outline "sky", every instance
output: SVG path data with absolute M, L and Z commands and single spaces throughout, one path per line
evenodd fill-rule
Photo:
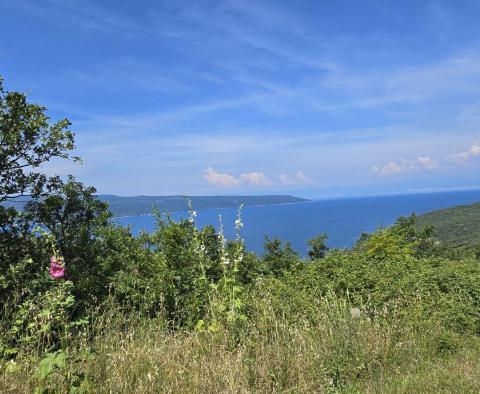
M 69 118 L 76 136 L 77 154 L 83 158 L 83 164 L 55 161 L 44 168 L 49 174 L 71 174 L 104 194 L 134 195 L 291 194 L 314 198 L 423 192 L 480 188 L 480 0 L 441 1 L 299 0 L 162 1 L 64 0 L 0 0 L 0 72 L 7 90 L 25 92 L 31 101 L 47 106 L 52 121 Z

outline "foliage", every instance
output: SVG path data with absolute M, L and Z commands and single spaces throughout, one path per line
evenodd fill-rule
M 333 250 L 307 264 L 286 244 L 278 240 L 267 240 L 263 259 L 247 253 L 240 236 L 241 218 L 237 219 L 237 239 L 228 242 L 210 226 L 200 230 L 195 227 L 195 212 L 191 209 L 190 218 L 176 222 L 162 215 L 158 216 L 159 227 L 154 233 L 133 237 L 128 229 L 92 219 L 91 237 L 94 273 L 99 283 L 88 282 L 86 277 L 77 276 L 74 284 L 54 282 L 46 276 L 43 285 L 54 289 L 36 293 L 35 299 L 47 299 L 52 314 L 67 322 L 68 334 L 62 337 L 54 323 L 34 317 L 43 313 L 29 296 L 15 310 L 17 326 L 3 319 L 5 360 L 2 367 L 10 387 L 19 387 L 14 377 L 26 373 L 35 377 L 29 381 L 37 387 L 67 391 L 73 387 L 97 391 L 128 391 L 130 379 L 149 393 L 161 379 L 169 390 L 197 391 L 198 365 L 208 366 L 208 380 L 201 383 L 212 390 L 255 391 L 322 390 L 334 392 L 368 390 L 382 386 L 387 391 L 399 386 L 397 375 L 406 376 L 417 373 L 412 388 L 428 392 L 424 375 L 415 369 L 420 365 L 431 373 L 430 365 L 446 365 L 452 359 L 457 368 L 465 367 L 480 354 L 476 349 L 466 361 L 463 350 L 473 343 L 480 350 L 480 268 L 474 258 L 452 259 L 440 255 L 428 230 L 416 230 L 414 218 L 400 218 L 394 226 L 368 235 L 352 250 Z M 115 315 L 124 322 L 104 324 L 100 331 L 90 331 L 88 343 L 98 350 L 85 356 L 80 353 L 86 342 L 80 332 L 88 332 L 75 317 L 71 295 L 51 292 L 64 284 L 73 293 L 77 287 L 95 290 L 98 298 L 87 302 L 98 306 L 102 299 L 118 305 Z M 438 369 L 433 369 L 435 390 L 456 387 L 477 388 L 470 378 L 459 373 L 457 385 L 453 387 Z M 36 364 L 23 356 L 27 342 L 38 343 L 49 323 L 48 345 L 39 348 Z M 236 373 L 228 383 L 219 377 L 226 366 Z M 52 227 L 52 238 L 60 244 L 59 229 Z M 128 315 L 139 312 L 139 320 L 130 325 Z M 97 308 L 91 321 L 101 320 L 102 308 Z M 15 340 L 10 337 L 15 328 L 20 327 Z M 68 347 L 62 347 L 62 338 L 68 338 Z M 49 249 L 39 238 L 37 246 Z M 77 297 L 87 297 L 83 292 L 76 290 Z M 179 372 L 184 378 L 172 379 Z M 249 272 L 244 265 L 255 268 Z
M 60 253 L 67 263 L 66 272 L 67 278 L 75 283 L 75 293 L 80 302 L 86 301 L 88 297 L 98 297 L 105 293 L 106 276 L 111 274 L 103 272 L 96 262 L 102 254 L 102 240 L 98 236 L 108 225 L 110 214 L 105 203 L 100 202 L 95 196 L 95 188 L 86 186 L 70 177 L 57 190 L 41 200 L 35 200 L 28 203 L 25 210 L 27 216 L 33 222 L 49 230 L 53 237 Z
M 50 352 L 40 359 L 19 356 L 13 361 L 0 361 L 0 391 L 33 392 L 35 388 L 59 392 L 69 392 L 76 388 L 82 392 L 116 393 L 195 392 L 412 392 L 430 393 L 447 392 L 478 392 L 480 377 L 480 342 L 477 336 L 456 336 L 431 320 L 421 327 L 415 326 L 413 319 L 395 317 L 393 313 L 379 314 L 373 320 L 363 313 L 364 306 L 360 304 L 360 317 L 352 317 L 350 302 L 340 297 L 330 296 L 310 301 L 312 307 L 308 316 L 298 314 L 294 320 L 284 311 L 295 309 L 289 300 L 277 300 L 275 286 L 269 291 L 262 285 L 251 294 L 255 302 L 251 305 L 250 320 L 241 330 L 241 342 L 232 346 L 232 331 L 221 326 L 215 332 L 195 331 L 170 332 L 158 319 L 140 319 L 115 312 L 98 318 L 105 319 L 99 327 L 92 325 L 91 353 L 86 357 L 83 352 L 85 344 L 82 340 L 73 342 L 67 358 L 64 353 Z
M 444 255 L 446 251 L 434 236 L 432 226 L 418 227 L 415 213 L 408 217 L 399 217 L 396 221 L 394 225 L 388 228 L 382 228 L 371 234 L 363 233 L 354 248 L 355 250 L 364 252 L 370 257 L 374 257 L 378 259 L 395 256 L 401 257 L 410 256 L 420 257 L 435 256 L 440 256 Z
M 59 177 L 49 177 L 38 170 L 39 166 L 54 158 L 70 158 L 70 152 L 74 147 L 74 135 L 68 128 L 71 124 L 66 118 L 52 125 L 49 124 L 49 118 L 45 113 L 46 108 L 29 102 L 24 94 L 17 92 L 9 92 L 5 91 L 1 77 L 0 78 L 0 202 L 28 194 L 36 197 L 41 195 L 46 191 L 52 191 L 60 182 Z
M 241 217 L 241 211 L 243 206 L 241 205 L 238 210 L 237 218 L 235 222 L 236 236 L 235 242 L 231 243 L 229 252 L 226 248 L 226 242 L 223 232 L 223 224 L 221 223 L 219 236 L 220 240 L 220 263 L 222 268 L 223 274 L 220 280 L 216 283 L 211 283 L 210 287 L 213 291 L 209 296 L 212 301 L 209 309 L 210 315 L 205 316 L 210 320 L 208 327 L 211 329 L 216 329 L 217 325 L 222 323 L 231 329 L 236 330 L 241 323 L 247 319 L 244 313 L 244 291 L 239 274 L 240 272 L 240 267 L 243 263 L 244 255 L 244 244 L 240 234 L 243 224 Z
M 330 254 L 324 259 L 314 262 L 298 273 L 289 276 L 288 281 L 297 297 L 304 293 L 308 297 L 322 297 L 332 291 L 339 296 L 348 296 L 353 302 L 364 303 L 370 315 L 381 309 L 392 309 L 401 314 L 406 312 L 414 319 L 421 321 L 432 319 L 459 333 L 480 334 L 480 268 L 474 259 L 454 261 L 439 257 L 425 258 L 418 259 L 409 255 L 401 257 L 397 254 L 390 256 L 382 255 L 380 260 L 363 253 L 338 251 Z
M 0 351 L 5 356 L 11 356 L 19 351 L 26 352 L 36 352 L 40 353 L 52 351 L 59 347 L 66 348 L 74 331 L 79 327 L 86 324 L 86 320 L 71 320 L 71 312 L 76 300 L 71 292 L 72 288 L 72 282 L 64 281 L 57 283 L 50 279 L 49 289 L 43 292 L 36 293 L 34 297 L 30 297 L 24 300 L 17 306 L 5 311 L 2 328 L 3 332 Z M 4 324 L 10 322 L 9 326 Z
M 326 233 L 323 233 L 318 236 L 308 241 L 308 245 L 310 246 L 308 253 L 309 259 L 314 260 L 324 258 L 329 249 L 327 245 L 326 246 L 326 241 L 328 237 Z
M 283 242 L 277 238 L 271 239 L 266 236 L 264 246 L 265 252 L 263 258 L 268 270 L 275 276 L 280 276 L 290 270 L 297 268 L 301 263 L 298 253 L 292 249 L 290 242 Z
M 444 244 L 446 249 L 456 248 L 460 247 L 469 249 L 474 248 L 480 245 L 480 203 L 459 206 L 435 211 L 422 215 L 418 217 L 418 226 L 424 226 L 429 225 L 434 228 L 434 233 L 438 240 Z

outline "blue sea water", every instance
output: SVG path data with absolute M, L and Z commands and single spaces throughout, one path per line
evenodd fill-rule
M 245 207 L 242 212 L 242 220 L 244 224 L 242 235 L 248 249 L 262 255 L 265 235 L 290 241 L 294 249 L 303 255 L 306 253 L 308 240 L 323 232 L 329 234 L 328 245 L 335 248 L 351 247 L 363 232 L 371 232 L 379 227 L 393 224 L 397 217 L 414 213 L 419 214 L 438 209 L 480 201 L 480 191 L 465 191 L 407 195 L 369 197 L 329 200 L 321 200 L 303 203 Z M 199 228 L 209 224 L 213 225 L 218 229 L 220 214 L 224 224 L 224 231 L 228 239 L 233 239 L 235 235 L 234 223 L 237 213 L 237 209 L 211 209 L 197 212 L 196 223 Z M 150 232 L 156 228 L 156 220 L 152 215 L 116 218 L 120 224 L 129 225 L 135 234 L 143 230 Z M 186 212 L 172 213 L 172 218 L 176 220 L 189 216 Z

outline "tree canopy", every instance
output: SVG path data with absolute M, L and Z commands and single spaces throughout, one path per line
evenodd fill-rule
M 74 148 L 74 134 L 69 130 L 70 122 L 67 118 L 51 124 L 46 112 L 46 108 L 42 106 L 28 102 L 27 97 L 23 93 L 6 91 L 3 85 L 3 80 L 0 76 L 0 202 L 11 200 L 18 197 L 27 196 L 37 197 L 43 195 L 46 190 L 54 190 L 61 182 L 58 176 L 48 176 L 40 170 L 41 166 L 53 158 L 72 158 L 79 161 L 78 157 L 72 157 L 70 153 Z

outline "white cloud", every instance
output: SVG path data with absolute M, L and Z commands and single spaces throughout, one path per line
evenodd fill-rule
M 374 166 L 373 169 L 378 175 L 385 176 L 389 176 L 399 174 L 407 171 L 411 168 L 411 164 L 407 161 L 402 159 L 398 162 L 390 162 L 385 165 L 380 167 L 378 166 Z
M 281 185 L 291 185 L 302 184 L 311 183 L 312 181 L 311 179 L 306 176 L 303 172 L 304 171 L 298 171 L 295 175 L 294 177 L 290 177 L 284 174 L 281 174 L 277 175 L 277 178 Z
M 466 151 L 458 153 L 452 155 L 447 158 L 448 159 L 455 162 L 464 163 L 471 159 L 472 157 L 476 156 L 480 156 L 480 144 L 473 144 L 468 151 Z
M 303 172 L 304 171 L 298 171 L 295 176 L 296 176 L 296 180 L 297 179 L 301 182 L 306 183 L 310 183 L 312 180 L 306 176 Z
M 419 156 L 414 160 L 409 160 L 401 159 L 398 161 L 392 161 L 382 166 L 376 166 L 372 167 L 373 171 L 379 175 L 384 176 L 390 176 L 399 174 L 414 170 L 425 170 L 432 171 L 440 168 L 440 165 L 438 161 L 428 156 Z M 480 155 L 480 143 L 475 143 L 466 151 L 453 154 L 444 157 L 442 161 L 446 162 L 447 161 L 460 164 L 464 164 L 473 158 Z
M 261 186 L 269 186 L 273 185 L 273 182 L 261 172 L 252 172 L 248 173 L 244 173 L 239 177 L 239 181 L 243 183 L 246 183 L 250 185 Z
M 429 170 L 433 170 L 439 167 L 439 165 L 436 161 L 429 157 L 423 157 L 419 156 L 418 158 L 417 156 L 417 161 L 418 165 L 425 169 Z
M 292 181 L 287 175 L 283 174 L 279 174 L 281 175 L 277 175 L 277 178 L 281 184 L 286 185 L 291 185 L 292 183 Z
M 385 176 L 390 176 L 399 174 L 407 172 L 412 170 L 419 169 L 434 170 L 439 167 L 438 163 L 430 157 L 424 157 L 420 156 L 413 160 L 408 160 L 402 159 L 397 162 L 390 162 L 383 166 L 374 166 L 373 169 L 378 175 Z
M 209 166 L 205 172 L 204 178 L 210 183 L 222 187 L 231 188 L 240 186 L 240 181 L 231 175 L 225 173 L 221 173 L 217 172 Z
M 281 185 L 294 185 L 311 183 L 313 181 L 305 175 L 302 171 L 298 171 L 294 176 L 290 177 L 284 174 L 277 175 L 277 182 L 272 181 L 271 179 L 262 172 L 256 171 L 241 174 L 240 176 L 236 177 L 230 174 L 217 172 L 212 167 L 208 167 L 204 177 L 210 184 L 228 188 L 240 187 L 241 185 L 269 187 Z

